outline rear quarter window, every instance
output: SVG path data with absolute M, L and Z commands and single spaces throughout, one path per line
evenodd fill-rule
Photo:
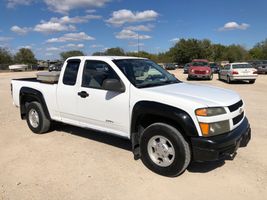
M 63 79 L 63 84 L 67 85 L 71 85 L 71 86 L 75 85 L 77 80 L 77 76 L 80 64 L 81 61 L 79 60 L 69 60 L 65 69 Z

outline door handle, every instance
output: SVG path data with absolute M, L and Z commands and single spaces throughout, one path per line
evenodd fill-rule
M 85 91 L 80 91 L 82 92 L 78 92 L 78 95 L 82 98 L 86 98 L 90 95 Z

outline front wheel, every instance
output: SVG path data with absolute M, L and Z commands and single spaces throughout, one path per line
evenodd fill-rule
M 47 132 L 50 129 L 51 121 L 47 118 L 41 105 L 39 102 L 31 102 L 27 107 L 26 113 L 26 117 L 28 126 L 32 131 L 32 132 L 40 134 L 43 133 Z
M 163 123 L 155 123 L 146 128 L 143 132 L 141 136 L 141 141 L 140 145 L 141 153 L 141 159 L 145 166 L 156 173 L 160 174 L 160 175 L 172 177 L 180 175 L 188 166 L 190 162 L 191 158 L 191 153 L 189 145 L 180 132 L 175 128 L 167 124 Z
M 250 80 L 249 82 L 250 84 L 254 84 L 255 82 L 255 80 Z
M 213 78 L 213 74 L 211 74 L 209 78 L 209 80 L 212 80 Z

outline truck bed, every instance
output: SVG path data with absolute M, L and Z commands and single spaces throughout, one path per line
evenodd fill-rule
M 12 79 L 12 81 L 19 81 L 32 82 L 36 82 L 44 84 L 58 84 L 56 83 L 44 82 L 37 79 L 38 78 L 32 77 L 34 78 L 26 78 Z

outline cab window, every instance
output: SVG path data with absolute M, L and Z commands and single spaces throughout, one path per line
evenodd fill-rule
M 102 86 L 105 79 L 115 79 L 120 80 L 118 76 L 114 70 L 106 63 L 102 61 L 99 61 L 87 60 L 85 63 L 82 80 L 82 87 L 92 88 L 99 89 L 103 89 L 103 87 Z

